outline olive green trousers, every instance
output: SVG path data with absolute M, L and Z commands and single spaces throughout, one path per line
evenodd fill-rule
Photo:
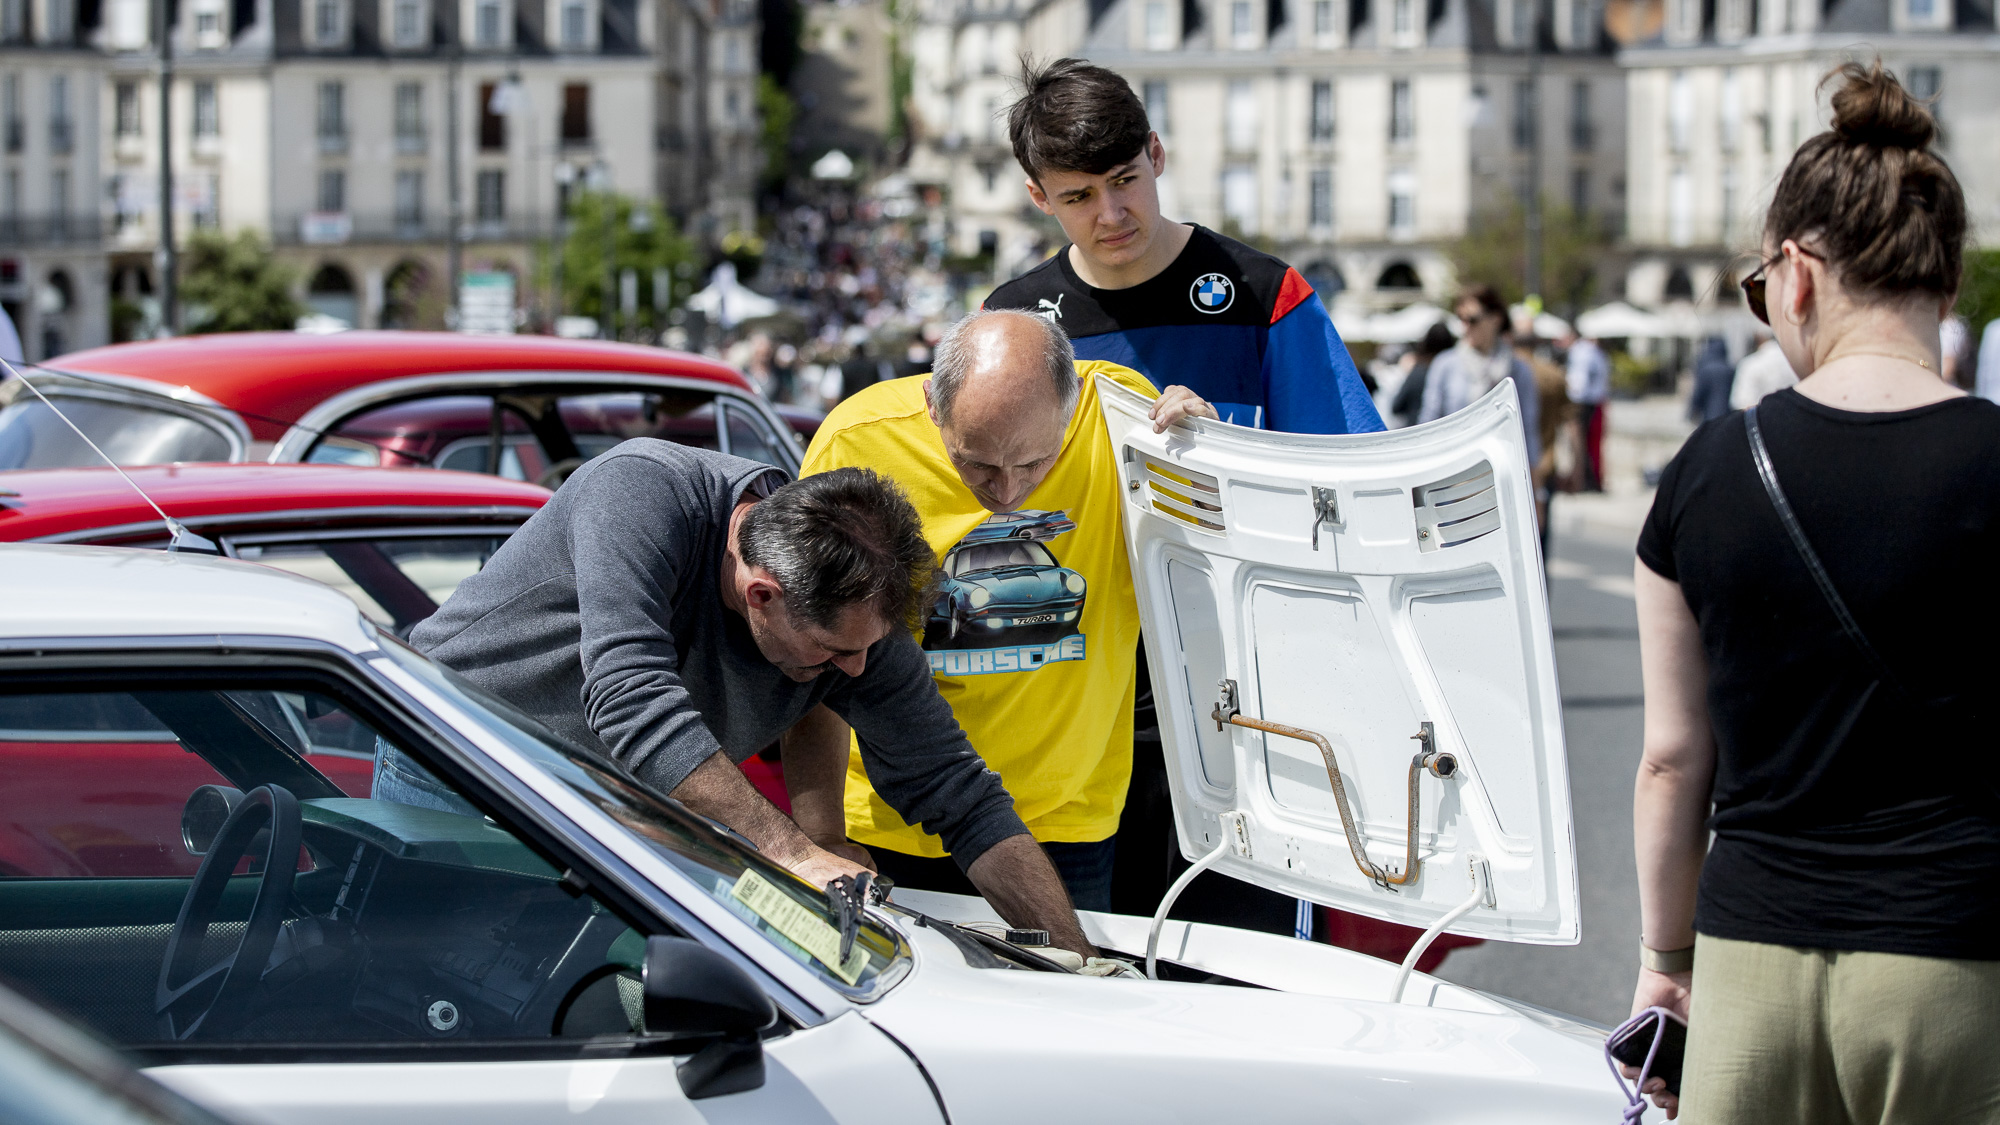
M 2000 1125 L 2000 962 L 1800 948 L 1698 936 L 1680 1119 L 1691 1125 Z

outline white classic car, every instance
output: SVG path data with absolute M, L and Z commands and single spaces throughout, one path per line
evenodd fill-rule
M 1013 937 L 979 900 L 898 890 L 885 902 L 805 886 L 735 836 L 641 786 L 377 630 L 341 595 L 304 579 L 238 561 L 110 548 L 14 546 L 0 559 L 0 976 L 123 1047 L 165 1085 L 242 1121 L 373 1123 L 600 1121 L 972 1122 L 1081 1121 L 1612 1122 L 1624 1104 L 1603 1064 L 1598 1029 L 1333 947 L 1214 926 L 1085 913 L 1092 941 L 1137 962 L 1156 944 L 1156 979 L 1081 975 Z M 1107 421 L 1122 452 L 1138 581 L 1153 646 L 1183 851 L 1235 876 L 1345 909 L 1492 938 L 1553 943 L 1576 939 L 1577 899 L 1549 634 L 1511 389 L 1434 428 L 1351 439 L 1288 438 L 1205 424 L 1155 437 L 1138 401 L 1107 394 Z M 478 813 L 372 800 L 366 759 L 395 745 Z

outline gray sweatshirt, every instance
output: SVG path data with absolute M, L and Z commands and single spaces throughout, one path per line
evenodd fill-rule
M 860 678 L 831 669 L 810 683 L 795 683 L 761 655 L 743 618 L 723 604 L 719 581 L 732 511 L 744 495 L 786 482 L 785 474 L 766 465 L 644 437 L 628 441 L 578 469 L 552 499 L 411 635 L 414 646 L 569 738 L 622 764 L 663 794 L 719 749 L 739 763 L 767 745 L 823 701 L 857 731 L 865 767 L 876 790 L 905 820 L 937 834 L 962 868 L 1004 838 L 1027 832 L 998 775 L 985 767 L 932 682 L 926 658 L 911 635 L 899 628 L 870 648 Z

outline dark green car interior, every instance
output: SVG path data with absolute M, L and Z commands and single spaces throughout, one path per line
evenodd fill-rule
M 0 698 L 0 724 L 40 721 L 47 729 L 0 728 L 0 768 L 11 778 L 0 814 L 0 926 L 0 977 L 119 1043 L 374 1043 L 588 1038 L 637 1032 L 643 936 L 493 819 L 347 794 L 315 766 L 314 729 L 339 730 L 344 747 L 380 736 L 337 701 L 314 691 L 208 683 L 121 691 L 39 691 Z M 213 848 L 193 877 L 159 877 L 155 855 L 204 845 Z M 88 729 L 91 723 L 144 724 L 148 730 Z M 169 994 L 198 977 L 200 984 L 168 1005 Z M 268 854 L 295 839 L 292 857 Z M 174 945 L 181 947 L 174 972 L 165 964 Z

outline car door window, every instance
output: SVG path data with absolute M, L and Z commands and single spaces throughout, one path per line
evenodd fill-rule
M 403 635 L 438 609 L 467 577 L 479 572 L 505 539 L 505 535 L 401 536 L 382 534 L 305 539 L 269 536 L 227 540 L 225 545 L 235 557 L 283 569 L 333 587 L 348 595 L 375 623 Z
M 539 1040 L 631 1034 L 638 1028 L 642 936 L 590 894 L 578 892 L 504 820 L 486 813 L 334 689 L 273 683 L 270 670 L 238 684 L 219 674 L 188 687 L 185 667 L 148 676 L 4 695 L 9 722 L 38 724 L 51 737 L 13 756 L 0 797 L 0 848 L 10 849 L 0 884 L 0 974 L 121 1044 L 395 1044 Z M 118 757 L 120 743 L 55 737 L 78 733 L 129 737 L 142 730 L 154 739 L 155 758 Z
M 477 472 L 494 472 L 509 478 L 557 486 L 580 464 L 633 437 L 653 437 L 699 448 L 720 449 L 714 394 L 702 391 L 522 386 L 497 394 L 448 393 L 404 400 L 357 413 L 337 424 L 306 453 L 309 462 L 401 466 L 417 465 Z M 497 428 L 500 438 L 496 459 L 493 438 Z
M 790 462 L 781 451 L 781 447 L 762 420 L 740 405 L 731 402 L 726 408 L 727 432 L 729 443 L 729 451 L 732 455 L 787 469 L 791 468 Z

